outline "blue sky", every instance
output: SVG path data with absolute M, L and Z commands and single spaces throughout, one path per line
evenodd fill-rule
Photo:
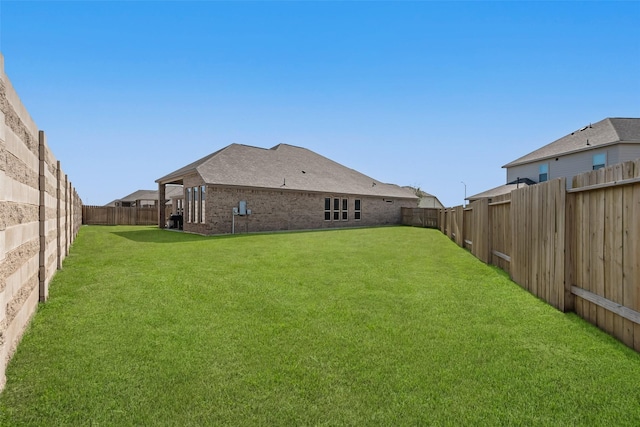
M 26 1 L 0 1 L 0 48 L 5 58 L 5 70 L 37 125 L 47 133 L 47 141 L 86 204 L 103 204 L 139 189 L 156 189 L 154 180 L 229 144 L 238 143 L 268 148 L 283 143 L 305 147 L 383 182 L 419 186 L 449 206 L 462 204 L 465 188 L 468 196 L 505 183 L 506 173 L 501 166 L 588 123 L 611 117 L 640 117 L 640 2 L 336 2 L 332 1 L 286 2 Z

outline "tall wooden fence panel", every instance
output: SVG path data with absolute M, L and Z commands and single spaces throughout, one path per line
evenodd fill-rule
M 500 196 L 492 199 L 491 203 L 488 203 L 489 219 L 490 224 L 489 228 L 489 243 L 488 247 L 489 255 L 489 263 L 495 265 L 509 273 L 511 272 L 510 263 L 511 265 L 511 256 L 510 258 L 512 243 L 511 220 L 511 194 Z
M 82 218 L 83 224 L 90 225 L 158 225 L 158 207 L 113 207 L 84 205 L 82 208 Z
M 575 310 L 577 314 L 619 339 L 629 346 L 640 351 L 640 234 L 640 159 L 577 176 L 569 193 L 569 204 L 571 208 L 566 220 L 570 226 L 568 234 L 573 249 L 569 255 L 573 263 L 566 273 L 572 293 L 576 295 Z
M 463 247 L 464 241 L 463 227 L 464 223 L 464 206 L 457 206 L 452 209 L 450 214 L 451 218 L 451 237 L 459 246 Z
M 472 236 L 471 236 L 473 229 L 472 223 L 473 219 L 472 217 L 473 209 L 472 207 L 463 207 L 462 212 L 462 226 L 460 229 L 460 234 L 462 235 L 461 244 L 462 247 L 471 251 L 472 251 L 473 243 Z
M 566 188 L 565 179 L 563 178 L 515 190 L 511 194 L 511 219 L 512 247 L 510 273 L 513 280 L 532 293 L 560 310 L 565 311 L 564 263 L 565 235 L 565 210 Z
M 482 261 L 486 263 L 490 262 L 490 223 L 488 199 L 481 199 L 470 204 L 471 229 L 468 234 L 471 238 L 472 243 L 470 252 Z

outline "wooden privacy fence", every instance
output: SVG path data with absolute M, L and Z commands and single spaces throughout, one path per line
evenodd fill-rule
M 401 208 L 402 220 L 402 224 L 407 225 L 431 228 L 438 228 L 438 220 L 440 209 L 436 208 L 406 208 Z
M 564 178 L 514 190 L 509 195 L 476 201 L 465 208 L 461 206 L 439 210 L 438 228 L 459 245 L 468 249 L 482 261 L 500 267 L 509 273 L 512 280 L 535 295 L 562 311 L 574 311 L 583 318 L 611 334 L 639 352 L 640 349 L 640 159 L 579 175 L 573 179 L 572 189 L 566 191 L 566 182 Z
M 82 210 L 82 223 L 86 225 L 158 225 L 158 207 L 127 207 L 97 206 L 83 205 Z M 168 207 L 169 211 L 172 207 Z

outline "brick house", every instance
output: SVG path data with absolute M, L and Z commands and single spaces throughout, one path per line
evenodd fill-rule
M 184 215 L 183 227 L 185 231 L 209 235 L 287 230 L 319 229 L 397 224 L 401 223 L 401 207 L 417 207 L 418 198 L 410 189 L 383 183 L 344 166 L 304 148 L 283 144 L 267 149 L 237 144 L 232 144 L 157 180 L 160 197 L 166 199 L 166 186 L 172 184 L 183 185 Z M 163 228 L 167 219 L 162 211 L 159 218 L 159 226 Z

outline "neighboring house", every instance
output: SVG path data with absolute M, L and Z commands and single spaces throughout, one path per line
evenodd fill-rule
M 394 185 L 382 183 L 304 148 L 283 144 L 267 149 L 237 144 L 232 144 L 157 180 L 160 194 L 165 193 L 167 185 L 184 185 L 184 231 L 204 234 L 220 234 L 288 230 L 296 230 L 401 224 L 401 207 L 417 207 L 418 198 L 411 190 Z M 164 227 L 166 218 L 160 217 L 159 226 Z
M 117 199 L 104 206 L 127 207 L 157 207 L 159 198 L 158 197 L 158 190 L 138 190 L 120 199 Z M 165 197 L 167 199 L 182 197 L 183 191 L 181 186 L 167 186 Z
M 444 206 L 437 197 L 422 190 L 418 188 L 407 186 L 406 188 L 411 190 L 415 195 L 419 197 L 418 208 L 444 208 Z
M 640 118 L 607 118 L 599 122 L 585 126 L 561 138 L 503 166 L 507 171 L 507 182 L 514 181 L 519 178 L 527 178 L 537 183 L 561 177 L 567 177 L 567 187 L 571 187 L 572 178 L 581 173 L 601 168 L 606 166 L 640 158 Z
M 466 198 L 470 202 L 484 198 L 490 199 L 499 195 L 506 194 L 523 185 L 532 185 L 542 182 L 562 177 L 567 178 L 567 188 L 571 188 L 573 176 L 610 165 L 640 158 L 640 118 L 607 118 L 599 122 L 585 126 L 563 137 L 503 166 L 507 171 L 507 184 L 483 192 Z

